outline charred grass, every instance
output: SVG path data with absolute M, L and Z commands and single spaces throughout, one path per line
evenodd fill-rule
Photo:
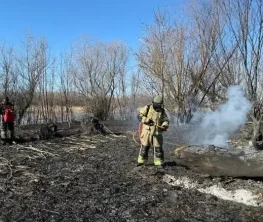
M 120 221 L 157 221 L 161 222 L 180 221 L 263 221 L 262 208 L 253 207 L 222 200 L 210 195 L 199 193 L 198 191 L 185 189 L 178 187 L 172 187 L 162 181 L 164 174 L 177 176 L 186 176 L 194 178 L 202 183 L 212 183 L 223 178 L 216 178 L 204 177 L 183 167 L 177 165 L 169 156 L 169 152 L 166 152 L 166 167 L 162 170 L 157 169 L 150 163 L 142 167 L 136 167 L 136 160 L 139 149 L 132 139 L 132 134 L 126 132 L 135 130 L 129 124 L 111 121 L 105 125 L 115 134 L 109 133 L 105 136 L 98 134 L 86 135 L 77 125 L 68 130 L 65 126 L 60 126 L 60 136 L 47 140 L 28 141 L 14 145 L 8 145 L 0 147 L 0 221 Z M 22 130 L 19 137 L 23 138 L 23 133 L 28 137 L 36 132 L 37 127 L 33 126 Z M 248 185 L 248 181 L 238 180 Z M 237 180 L 233 179 L 235 184 Z

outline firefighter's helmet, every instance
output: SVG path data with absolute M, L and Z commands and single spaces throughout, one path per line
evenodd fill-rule
M 158 95 L 154 97 L 153 102 L 153 103 L 158 104 L 163 104 L 163 98 L 160 96 Z

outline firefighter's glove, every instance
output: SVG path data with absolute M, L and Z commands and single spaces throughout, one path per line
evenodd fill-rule
M 166 126 L 162 126 L 162 131 L 167 131 L 168 127 L 169 126 L 164 125 Z
M 146 124 L 151 126 L 154 125 L 154 121 L 152 119 L 145 117 L 142 118 L 142 123 Z
M 141 122 L 143 117 L 138 114 L 137 117 L 137 118 L 139 121 L 140 122 Z

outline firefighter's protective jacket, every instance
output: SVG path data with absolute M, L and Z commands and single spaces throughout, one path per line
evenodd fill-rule
M 139 117 L 141 117 L 141 121 L 143 124 L 143 131 L 145 130 L 149 130 L 153 136 L 156 135 L 162 134 L 163 130 L 163 126 L 164 127 L 167 129 L 169 125 L 169 120 L 167 115 L 164 109 L 162 111 L 158 112 L 154 110 L 153 105 L 146 105 L 146 106 L 142 108 L 139 112 Z

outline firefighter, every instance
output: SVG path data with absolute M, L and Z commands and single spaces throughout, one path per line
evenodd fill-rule
M 15 116 L 14 109 L 14 105 L 10 102 L 8 97 L 5 97 L 5 98 L 1 104 L 0 109 L 0 115 L 2 116 L 1 131 L 1 139 L 5 142 L 8 138 L 8 129 L 10 132 L 10 139 L 13 141 L 10 141 L 14 143 L 13 139 L 15 138 L 14 126 Z
M 151 146 L 153 147 L 154 155 L 154 165 L 159 167 L 163 167 L 164 160 L 163 143 L 163 137 L 162 133 L 168 129 L 169 125 L 169 120 L 163 106 L 163 98 L 160 96 L 155 96 L 151 105 L 147 105 L 140 110 L 138 117 L 139 121 L 143 124 L 142 129 L 140 136 L 141 142 L 141 146 L 138 158 L 138 166 L 143 165 L 148 158 L 148 153 Z

